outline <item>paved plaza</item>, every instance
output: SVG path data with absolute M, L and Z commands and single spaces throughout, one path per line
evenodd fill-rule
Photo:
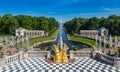
M 120 72 L 120 69 L 118 69 L 114 67 L 110 64 L 103 61 L 95 60 L 96 59 L 84 58 L 80 58 L 76 59 L 74 63 L 70 63 L 66 64 L 63 63 L 59 64 L 53 64 L 55 63 L 50 64 L 46 63 L 44 59 L 38 58 L 27 58 L 29 59 L 24 59 L 20 61 L 16 61 L 12 63 L 8 64 L 5 66 L 0 68 L 0 72 Z

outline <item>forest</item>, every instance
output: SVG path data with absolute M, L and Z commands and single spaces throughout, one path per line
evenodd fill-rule
M 78 34 L 79 32 L 79 30 L 97 30 L 103 28 L 105 28 L 109 30 L 109 34 L 114 35 L 112 36 L 119 35 L 120 37 L 120 16 L 115 15 L 111 15 L 106 18 L 106 17 L 97 18 L 99 17 L 84 18 L 75 18 L 64 23 L 64 26 L 67 32 L 67 33 L 72 34 Z
M 2 16 L 0 16 L 0 34 L 9 34 L 14 35 L 15 34 L 15 30 L 20 27 L 22 27 L 29 30 L 44 30 L 46 32 L 51 32 L 51 30 L 55 29 L 53 28 L 58 28 L 59 27 L 59 23 L 55 20 L 57 19 L 51 17 L 47 18 L 43 16 L 39 17 L 34 17 L 26 15 L 18 15 L 14 16 L 11 14 L 6 14 Z

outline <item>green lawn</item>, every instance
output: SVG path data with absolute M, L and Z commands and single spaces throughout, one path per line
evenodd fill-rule
M 29 40 L 29 46 L 33 45 L 35 43 L 46 41 L 53 40 L 57 37 L 59 30 L 60 29 L 58 29 L 53 32 L 55 33 L 53 33 L 49 36 L 44 37 L 40 37 L 34 38 Z M 14 46 L 16 47 L 17 45 L 17 48 L 21 48 L 23 46 L 24 48 L 27 44 L 28 47 L 28 44 L 24 43 L 18 43 L 18 44 Z
M 81 37 L 73 36 L 67 35 L 69 40 L 77 41 L 88 44 L 92 46 L 95 46 L 96 45 L 94 40 Z
M 30 45 L 33 45 L 34 43 L 43 42 L 41 41 L 53 40 L 57 37 L 59 29 L 57 29 L 54 33 L 49 36 L 43 37 L 34 38 L 30 40 Z

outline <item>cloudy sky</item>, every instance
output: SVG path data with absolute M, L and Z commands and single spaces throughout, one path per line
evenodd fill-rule
M 0 15 L 8 14 L 9 13 L 13 15 L 24 14 L 34 16 L 39 16 L 54 17 L 58 20 L 60 21 L 61 19 L 65 21 L 71 19 L 75 17 L 82 17 L 89 18 L 94 16 L 99 17 L 106 17 L 112 14 L 120 15 L 120 0 L 0 0 Z

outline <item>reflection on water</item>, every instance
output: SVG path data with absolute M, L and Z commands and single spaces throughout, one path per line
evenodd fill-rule
M 73 49 L 74 51 L 74 48 L 83 49 L 81 48 L 86 48 L 90 47 L 82 43 L 78 42 L 76 42 L 68 41 L 67 36 L 64 30 L 65 29 L 61 29 L 58 34 L 57 38 L 55 42 L 43 43 L 38 46 L 35 46 L 35 48 L 40 48 L 42 50 L 51 50 L 53 45 L 53 44 L 57 44 L 58 45 L 60 41 L 60 32 L 62 32 L 62 38 L 63 42 L 69 46 L 69 49 Z
M 71 47 L 72 50 L 75 50 L 75 48 L 79 49 L 77 50 L 85 48 L 90 48 L 90 46 L 86 45 L 86 44 L 74 41 L 70 41 L 70 44 L 72 44 Z
M 68 42 L 69 42 L 66 35 L 65 31 L 62 29 L 61 29 L 58 34 L 55 44 L 57 44 L 58 45 L 60 41 L 60 34 L 62 31 L 62 38 L 63 42 L 67 44 L 68 46 Z

